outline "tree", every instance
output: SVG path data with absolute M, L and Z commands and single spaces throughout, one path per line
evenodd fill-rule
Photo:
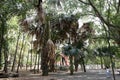
M 108 1 L 101 1 L 107 4 L 104 4 L 104 5 L 109 7 L 106 9 L 103 7 L 99 7 L 104 10 L 105 10 L 104 14 L 101 10 L 100 12 L 100 8 L 99 10 L 95 5 L 99 5 L 97 4 L 102 2 L 100 1 L 96 2 L 98 1 L 94 1 L 88 0 L 88 2 L 85 2 L 81 0 L 78 0 L 81 2 L 85 4 L 89 5 L 93 8 L 93 12 L 94 11 L 96 16 L 101 20 L 101 23 L 102 21 L 104 25 L 105 24 L 107 28 L 108 32 L 107 34 L 108 40 L 108 47 L 110 51 L 110 41 L 109 43 L 110 39 L 110 35 L 111 36 L 110 31 L 112 34 L 113 29 L 115 29 L 115 30 L 120 27 L 118 24 L 117 24 L 113 22 L 117 20 L 114 19 L 112 18 L 114 17 L 111 18 L 111 16 L 116 16 L 120 15 L 119 14 L 119 7 L 120 3 L 119 5 L 120 1 L 120 0 L 118 1 L 116 0 L 112 1 L 114 0 L 110 1 L 106 0 Z M 115 80 L 114 71 L 114 70 L 112 65 L 113 76 L 114 80 Z M 112 58 L 112 56 L 110 52 L 110 57 L 111 63 L 113 63 Z M 116 36 L 118 37 L 113 39 L 117 42 L 120 42 L 116 40 L 118 39 L 117 38 L 120 36 Z M 112 13 L 112 11 L 115 11 L 117 13 Z M 112 35 L 116 35 L 116 33 L 111 35 L 113 36 L 112 37 L 115 37 Z M 119 34 L 119 31 L 117 31 L 117 34 Z M 112 19 L 114 20 L 112 21 L 111 19 Z M 116 21 L 120 22 L 119 21 L 119 20 Z M 118 5 L 117 7 L 115 6 Z

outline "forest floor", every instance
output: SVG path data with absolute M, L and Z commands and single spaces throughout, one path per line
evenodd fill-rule
M 41 73 L 37 74 L 34 74 L 29 71 L 25 71 L 24 69 L 24 71 L 20 71 L 20 76 L 16 78 L 10 78 L 12 77 L 8 78 L 1 78 L 0 80 L 113 80 L 112 74 L 111 73 L 111 77 L 108 78 L 106 75 L 106 74 L 105 70 L 99 70 L 101 69 L 97 70 L 99 69 L 96 69 L 92 70 L 87 70 L 87 72 L 83 72 L 79 70 L 78 72 L 74 72 L 74 75 L 70 75 L 68 70 L 68 72 L 63 71 L 51 72 L 50 71 L 49 76 L 41 76 Z M 117 70 L 115 70 L 115 74 L 116 80 L 120 80 L 120 74 L 118 74 Z

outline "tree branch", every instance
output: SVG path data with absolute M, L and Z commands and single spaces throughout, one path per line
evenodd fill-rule
M 80 2 L 86 4 L 86 5 L 90 5 L 90 4 L 81 0 L 79 0 Z
M 91 1 L 92 0 L 88 0 L 89 2 L 89 3 L 96 13 L 96 14 L 100 19 L 103 23 L 104 23 L 109 27 L 119 27 L 117 26 L 116 26 L 112 24 L 111 24 L 105 20 L 97 9 L 93 4 Z
M 38 5 L 39 7 L 42 2 L 42 0 L 38 0 Z
M 119 13 L 120 7 L 120 0 L 119 0 L 118 4 L 117 13 Z

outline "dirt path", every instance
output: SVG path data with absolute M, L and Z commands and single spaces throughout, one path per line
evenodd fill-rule
M 5 78 L 7 79 L 3 78 L 5 79 L 0 79 L 1 80 L 114 80 L 112 78 L 112 74 L 110 78 L 107 78 L 105 72 L 105 70 L 87 70 L 87 72 L 85 73 L 80 71 L 76 72 L 73 73 L 75 74 L 71 76 L 70 74 L 69 76 L 69 72 L 59 71 L 55 73 L 49 73 L 49 76 L 41 76 L 41 74 L 30 74 L 30 72 L 24 72 L 23 70 L 19 78 Z M 120 75 L 116 73 L 115 76 L 116 76 L 116 80 L 120 80 Z

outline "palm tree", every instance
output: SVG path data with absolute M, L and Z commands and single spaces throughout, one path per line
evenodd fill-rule
M 14 71 L 15 67 L 16 59 L 17 53 L 18 49 L 17 51 L 18 47 L 19 40 L 20 34 L 20 30 L 17 38 L 17 40 L 16 47 L 14 55 L 14 58 L 11 71 Z
M 18 73 L 19 72 L 19 68 L 21 64 L 22 55 L 23 45 L 24 47 L 24 43 L 25 37 L 23 32 L 23 36 L 22 45 L 20 50 L 18 63 L 17 70 L 16 72 Z
M 49 38 L 49 27 L 48 22 L 46 17 L 46 22 L 45 20 L 45 16 L 42 6 L 42 0 L 39 0 L 38 3 L 37 7 L 36 5 L 37 9 L 37 16 L 38 18 L 37 23 L 37 27 L 31 26 L 31 29 L 29 23 L 28 24 L 27 20 L 24 20 L 21 25 L 25 27 L 23 27 L 24 31 L 25 31 L 29 32 L 31 35 L 35 35 L 36 37 L 36 41 L 34 41 L 34 48 L 38 49 L 39 50 L 40 50 L 42 46 L 41 59 L 41 68 L 43 73 L 42 74 L 43 76 L 48 75 L 48 60 L 49 62 L 48 58 L 49 60 L 48 56 L 48 52 L 46 52 L 47 50 L 46 51 L 47 47 L 47 42 Z

